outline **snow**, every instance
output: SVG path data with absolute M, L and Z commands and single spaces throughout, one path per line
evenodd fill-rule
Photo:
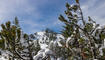
M 6 57 L 0 56 L 0 60 L 9 60 L 5 58 Z
M 36 33 L 40 36 L 43 36 L 45 32 L 43 31 L 44 32 L 40 32 Z
M 40 44 L 41 48 L 41 49 L 45 49 L 49 46 L 46 44 Z
M 37 38 L 39 41 L 39 42 L 41 49 L 38 53 L 38 54 L 33 57 L 34 59 L 35 60 L 39 60 L 37 59 L 42 60 L 42 58 L 44 58 L 50 56 L 51 60 L 55 60 L 54 55 L 55 54 L 52 50 L 52 49 L 57 46 L 61 46 L 63 45 L 59 42 L 62 40 L 64 40 L 64 38 L 61 34 L 57 34 L 57 39 L 55 40 L 50 41 L 49 44 L 46 44 L 45 39 L 46 41 L 47 36 L 45 36 L 45 32 L 38 32 L 37 34 Z M 59 60 L 60 60 L 60 58 L 56 59 Z M 44 38 L 44 39 L 43 40 L 43 38 Z
M 66 42 L 66 47 L 69 47 L 69 42 L 71 38 L 72 37 L 69 37 Z
M 47 49 L 40 50 L 37 55 L 33 57 L 34 59 L 35 60 L 41 59 L 46 57 L 47 56 L 54 54 L 51 50 L 46 48 Z
M 2 55 L 0 55 L 0 60 L 9 60 L 8 55 L 9 54 L 7 54 L 3 51 L 2 50 Z

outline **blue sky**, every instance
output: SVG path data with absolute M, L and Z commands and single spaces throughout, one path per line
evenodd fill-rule
M 54 31 L 58 32 L 60 31 L 62 27 L 62 23 L 58 20 L 58 16 L 61 14 L 64 14 L 65 7 L 65 3 L 68 1 L 69 3 L 73 3 L 73 0 L 0 0 L 0 23 L 3 23 L 9 20 L 12 21 L 13 21 L 15 16 L 17 16 L 19 20 L 20 24 L 21 27 L 23 31 L 30 34 L 31 33 L 38 32 L 44 30 L 45 28 L 49 28 L 54 30 Z M 91 16 L 97 23 L 98 23 L 102 25 L 104 25 L 105 21 L 105 0 L 80 0 L 81 6 L 82 10 L 83 8 L 84 16 Z M 88 17 L 84 17 L 86 18 Z

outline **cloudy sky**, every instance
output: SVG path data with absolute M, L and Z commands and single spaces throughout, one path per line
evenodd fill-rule
M 65 4 L 66 2 L 73 3 L 73 0 L 0 0 L 0 24 L 5 22 L 9 20 L 12 21 L 13 21 L 15 16 L 17 16 L 19 20 L 20 24 L 21 27 L 23 31 L 30 34 L 31 33 L 32 33 L 44 30 L 45 28 L 49 28 L 55 30 L 53 31 L 59 32 L 62 27 L 61 25 L 63 24 L 58 20 L 58 16 L 61 14 L 64 14 L 65 6 Z M 90 16 L 98 23 L 102 25 L 104 25 L 105 23 L 105 0 L 80 0 L 81 6 L 82 10 L 83 8 L 84 16 Z

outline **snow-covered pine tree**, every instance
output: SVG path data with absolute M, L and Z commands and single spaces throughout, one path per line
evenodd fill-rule
M 4 50 L 10 52 L 8 54 L 10 58 L 8 59 L 13 60 L 17 59 L 22 60 L 20 59 L 25 60 L 33 60 L 33 56 L 37 54 L 37 53 L 40 49 L 39 43 L 34 44 L 32 39 L 36 38 L 32 35 L 28 35 L 22 32 L 21 27 L 20 29 L 19 23 L 17 17 L 16 17 L 14 22 L 13 23 L 13 24 L 9 21 L 4 24 L 1 25 L 2 29 L 0 33 L 1 40 L 0 40 L 2 44 L 1 47 L 1 48 L 5 47 Z M 37 40 L 36 42 L 38 42 Z
M 35 39 L 34 35 L 31 34 L 31 35 L 24 34 L 24 40 L 25 38 L 24 45 L 25 43 L 24 47 L 25 45 L 24 51 L 25 49 L 24 53 L 26 53 L 22 55 L 27 56 L 25 57 L 29 60 L 34 60 L 33 57 L 34 56 L 37 54 L 40 49 L 39 41 L 37 40 L 34 41 L 33 39 Z
M 20 42 L 21 34 L 21 30 L 18 24 L 18 20 L 16 16 L 13 26 L 10 21 L 6 22 L 6 23 L 1 25 L 2 29 L 0 33 L 1 38 L 4 42 L 5 46 L 5 50 L 7 50 L 13 54 L 11 55 L 12 54 L 8 54 L 13 57 L 11 59 L 15 60 L 13 59 L 18 58 L 23 58 L 19 55 L 19 51 L 23 49 L 22 48 Z
M 65 11 L 66 19 L 64 16 L 60 15 L 59 20 L 63 22 L 65 25 L 64 24 L 64 29 L 62 31 L 62 35 L 65 37 L 66 43 L 62 45 L 67 45 L 64 47 L 70 49 L 66 52 L 71 53 L 66 59 L 71 60 L 75 60 L 73 59 L 80 60 L 89 60 L 100 59 L 98 60 L 103 59 L 105 59 L 104 55 L 105 56 L 104 52 L 105 50 L 104 50 L 105 48 L 103 48 L 103 44 L 102 42 L 104 41 L 105 37 L 105 28 L 103 28 L 99 29 L 99 24 L 95 24 L 97 23 L 90 18 L 92 17 L 88 17 L 88 20 L 85 20 L 83 14 L 82 10 L 80 6 L 79 0 L 75 0 L 76 3 L 74 5 L 70 5 L 68 2 L 66 5 L 67 10 Z
M 52 30 L 48 28 L 46 28 L 45 31 L 45 37 L 46 35 L 45 43 L 49 44 L 50 42 L 56 40 L 57 38 L 57 33 Z

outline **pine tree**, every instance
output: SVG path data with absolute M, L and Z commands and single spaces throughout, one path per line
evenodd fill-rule
M 1 24 L 2 29 L 0 35 L 1 35 L 1 39 L 4 41 L 5 45 L 5 49 L 6 49 L 12 53 L 14 54 L 12 55 L 11 55 L 13 60 L 15 60 L 13 59 L 20 57 L 18 58 L 23 58 L 19 55 L 19 51 L 17 51 L 22 49 L 21 46 L 18 46 L 22 44 L 20 44 L 21 30 L 19 26 L 17 21 L 18 21 L 16 17 L 14 22 L 16 22 L 12 25 L 10 21 L 6 22 L 5 24 Z
M 36 54 L 38 54 L 36 53 L 40 50 L 40 46 L 39 46 L 37 42 L 36 44 L 38 45 L 35 47 L 32 39 L 36 38 L 31 34 L 32 35 L 28 35 L 24 33 L 23 32 L 20 27 L 19 24 L 17 17 L 16 17 L 13 23 L 13 24 L 9 21 L 4 24 L 1 24 L 2 29 L 0 33 L 0 37 L 1 37 L 0 43 L 2 43 L 0 46 L 2 48 L 10 52 L 9 55 L 11 60 L 19 59 L 26 60 L 33 60 L 33 56 Z M 13 54 L 10 54 L 11 53 Z
M 77 59 L 82 60 L 88 60 L 92 59 L 92 60 L 96 59 L 100 59 L 100 56 L 103 57 L 101 56 L 105 56 L 103 55 L 105 54 L 101 55 L 100 54 L 100 51 L 99 51 L 102 46 L 103 43 L 102 43 L 105 38 L 105 33 L 104 35 L 105 31 L 105 28 L 99 29 L 98 30 L 99 24 L 95 24 L 97 23 L 91 19 L 93 18 L 89 17 L 88 16 L 88 20 L 85 20 L 83 15 L 82 8 L 81 10 L 80 5 L 79 0 L 75 0 L 76 2 L 76 4 L 72 5 L 71 6 L 68 2 L 66 5 L 66 7 L 67 11 L 66 9 L 65 14 L 67 18 L 63 17 L 63 15 L 61 15 L 59 16 L 59 20 L 65 24 L 63 27 L 65 28 L 62 30 L 62 34 L 65 38 L 66 42 L 67 43 L 63 44 L 67 46 L 65 48 L 69 49 L 69 50 L 65 52 L 71 53 L 69 52 L 73 53 L 70 55 L 69 54 L 67 59 L 74 60 L 74 59 L 79 60 Z M 97 38 L 98 37 L 100 38 Z
M 30 35 L 24 34 L 25 44 L 26 42 L 27 46 L 25 46 L 25 50 L 27 50 L 26 53 L 28 54 L 24 54 L 29 56 L 25 56 L 30 59 L 28 60 L 33 60 L 33 56 L 35 56 L 38 52 L 40 49 L 39 41 L 37 40 L 36 39 L 35 43 L 33 39 L 35 38 L 32 34 Z
M 57 39 L 56 35 L 57 37 L 57 33 L 52 30 L 48 28 L 45 29 L 45 34 L 46 38 L 45 41 L 47 42 L 44 42 L 48 44 L 52 41 L 55 41 Z

